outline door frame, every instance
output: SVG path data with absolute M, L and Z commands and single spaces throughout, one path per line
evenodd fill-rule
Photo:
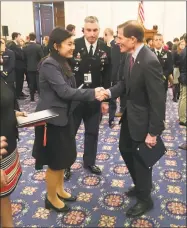
M 39 6 L 42 5 L 52 5 L 52 9 L 53 21 L 53 27 L 55 26 L 54 15 L 54 5 L 53 3 L 55 2 L 45 2 L 45 1 L 43 2 L 33 1 L 32 6 L 33 4 L 33 14 L 34 26 L 34 30 L 37 37 L 36 31 L 36 27 L 35 12 L 35 4 L 38 4 Z M 40 34 L 39 33 L 40 39 L 40 44 L 42 44 L 42 31 L 41 24 L 41 20 L 40 9 L 39 12 L 39 26 L 40 26 L 39 30 Z

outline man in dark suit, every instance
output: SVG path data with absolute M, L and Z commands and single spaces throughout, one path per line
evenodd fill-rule
M 123 77 L 123 65 L 124 65 L 127 54 L 128 53 L 120 53 L 120 49 L 115 39 L 114 40 L 113 31 L 110 29 L 105 29 L 104 34 L 104 39 L 107 44 L 107 45 L 111 47 L 111 60 L 112 68 L 111 79 L 112 85 L 115 85 L 118 80 L 122 77 Z M 122 94 L 120 97 L 120 109 L 118 113 L 116 113 L 116 107 L 117 109 L 116 103 L 116 99 L 110 99 L 109 104 L 109 126 L 111 127 L 113 126 L 114 116 L 119 117 L 121 117 L 123 113 L 126 103 L 126 98 L 125 94 Z M 112 38 L 113 36 L 113 40 Z
M 165 109 L 165 98 L 166 94 L 164 88 L 163 73 L 162 68 L 158 60 L 152 51 L 143 44 L 144 31 L 141 25 L 136 21 L 129 21 L 117 27 L 118 29 L 118 44 L 119 42 L 121 52 L 129 52 L 125 65 L 124 76 L 124 80 L 120 81 L 113 87 L 102 93 L 106 95 L 105 98 L 112 97 L 112 98 L 119 97 L 125 90 L 127 98 L 126 109 L 121 119 L 121 128 L 119 146 L 121 154 L 127 166 L 135 186 L 126 193 L 128 197 L 137 196 L 137 203 L 126 212 L 128 217 L 135 217 L 143 214 L 153 208 L 153 202 L 151 198 L 152 180 L 152 168 L 148 169 L 144 166 L 137 154 L 136 150 L 139 144 L 144 142 L 150 149 L 157 144 L 157 136 L 161 134 L 164 129 Z
M 15 83 L 15 56 L 14 52 L 6 48 L 5 40 L 1 38 L 0 43 L 0 73 L 3 78 L 7 83 L 12 90 L 16 98 Z M 19 109 L 19 105 L 16 99 L 15 104 L 15 105 L 15 106 L 17 110 L 21 110 Z
M 111 85 L 114 85 L 117 81 L 118 80 L 117 77 L 120 61 L 120 51 L 119 47 L 116 43 L 115 39 L 114 38 L 114 33 L 112 29 L 108 28 L 107 27 L 104 31 L 104 41 L 111 50 L 111 63 L 112 67 L 111 78 Z M 110 99 L 109 104 L 109 127 L 112 128 L 115 126 L 114 121 L 114 119 L 117 107 L 116 103 L 116 99 Z
M 123 70 L 127 54 L 128 53 L 121 53 L 120 50 L 119 46 L 114 38 L 113 34 L 113 30 L 112 30 L 108 28 L 104 30 L 104 40 L 107 44 L 107 45 L 111 47 L 111 63 L 112 67 L 111 78 L 111 85 L 115 85 L 123 76 Z M 120 97 L 120 109 L 119 113 L 116 113 L 117 106 L 116 103 L 116 99 L 110 99 L 109 102 L 109 127 L 112 128 L 114 127 L 114 117 L 121 117 L 125 107 L 126 103 L 126 98 L 125 94 L 122 94 Z
M 154 48 L 152 50 L 156 55 L 159 61 L 162 66 L 163 70 L 163 75 L 165 82 L 165 89 L 167 92 L 168 88 L 168 80 L 171 80 L 170 76 L 173 72 L 173 64 L 171 52 L 163 49 L 163 36 L 160 34 L 155 34 L 153 38 L 153 46 Z
M 2 70 L 1 74 L 5 80 L 10 86 L 13 90 L 15 93 L 15 56 L 14 52 L 10 50 L 7 48 L 6 48 L 2 55 L 3 62 L 2 66 L 3 64 L 3 72 Z
M 16 32 L 13 32 L 12 35 L 12 41 L 7 44 L 7 48 L 13 51 L 15 55 L 15 71 L 16 89 L 16 94 L 18 99 L 23 99 L 27 96 L 21 91 L 23 90 L 24 76 L 25 68 L 24 59 L 24 55 L 22 50 L 19 45 L 20 44 L 21 34 Z
M 84 84 L 84 88 L 92 88 L 101 87 L 108 88 L 110 85 L 111 61 L 110 54 L 110 49 L 105 43 L 98 39 L 99 35 L 99 27 L 98 18 L 90 16 L 85 19 L 84 30 L 84 36 L 80 38 L 75 40 L 75 48 L 73 62 L 73 68 L 75 76 L 77 87 Z M 101 174 L 101 171 L 99 167 L 95 165 L 96 160 L 98 137 L 99 131 L 99 127 L 101 115 L 101 109 L 106 106 L 97 101 L 91 102 L 83 102 L 78 105 L 74 111 L 75 133 L 76 133 L 80 125 L 82 120 L 83 120 L 85 127 L 84 152 L 83 160 L 84 162 L 84 167 L 91 171 L 92 173 L 97 174 Z M 70 169 L 65 170 L 65 178 L 68 179 L 70 178 Z
M 38 64 L 43 57 L 44 56 L 43 51 L 41 45 L 37 44 L 36 43 L 36 36 L 34 33 L 30 33 L 29 35 L 29 39 L 30 41 L 23 49 L 24 54 L 26 63 L 27 73 L 29 81 L 29 87 L 30 91 L 31 101 L 34 101 L 34 95 L 37 89 L 38 93 L 39 91 L 39 81 L 38 68 L 37 70 Z

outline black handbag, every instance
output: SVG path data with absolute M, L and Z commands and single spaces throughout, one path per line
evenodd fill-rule
M 140 144 L 139 145 L 136 150 L 139 157 L 145 166 L 150 169 L 151 167 L 155 165 L 155 164 L 167 151 L 163 142 L 160 136 L 157 137 L 157 142 L 155 146 L 151 148 L 147 147 L 147 146 L 144 142 Z

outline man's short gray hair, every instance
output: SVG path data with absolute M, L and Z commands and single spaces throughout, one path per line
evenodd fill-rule
M 87 16 L 84 21 L 86 23 L 99 23 L 99 21 L 97 17 L 93 16 Z

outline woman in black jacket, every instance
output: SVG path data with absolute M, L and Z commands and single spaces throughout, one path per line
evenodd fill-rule
M 9 197 L 16 187 L 22 172 L 19 159 L 19 155 L 17 149 L 17 142 L 18 134 L 17 125 L 17 121 L 16 117 L 21 116 L 25 116 L 26 114 L 22 112 L 16 111 L 14 110 L 18 110 L 17 102 L 15 102 L 15 95 L 11 88 L 3 78 L 4 77 L 0 76 L 0 112 L 1 120 L 0 129 L 1 139 L 5 138 L 4 139 L 4 144 L 8 143 L 7 148 L 5 144 L 3 149 L 1 144 L 1 152 L 5 153 L 1 153 L 0 162 L 0 172 L 1 176 L 0 178 L 1 182 L 0 189 L 0 203 L 1 208 L 0 212 L 1 222 L 1 227 L 14 227 L 13 224 L 11 205 L 10 197 Z
M 75 79 L 67 60 L 73 57 L 73 52 L 75 47 L 73 38 L 71 33 L 61 28 L 55 28 L 52 32 L 49 39 L 50 56 L 44 59 L 39 68 L 39 74 L 40 96 L 36 111 L 39 111 L 52 108 L 60 115 L 53 119 L 48 120 L 46 126 L 39 126 L 35 128 L 35 139 L 33 151 L 33 155 L 36 159 L 36 165 L 48 165 L 48 168 L 46 172 L 46 179 L 47 193 L 45 201 L 45 207 L 48 209 L 52 209 L 58 212 L 67 212 L 70 208 L 63 201 L 75 201 L 76 197 L 71 195 L 64 190 L 64 169 L 70 167 L 75 162 L 77 153 L 72 112 L 76 105 L 71 101 L 94 101 L 96 96 L 98 99 L 100 88 L 92 89 L 76 89 Z M 46 136 L 46 145 L 43 145 L 43 137 Z
M 43 49 L 44 57 L 49 55 L 50 52 L 48 44 L 49 42 L 49 36 L 44 36 L 42 48 Z

